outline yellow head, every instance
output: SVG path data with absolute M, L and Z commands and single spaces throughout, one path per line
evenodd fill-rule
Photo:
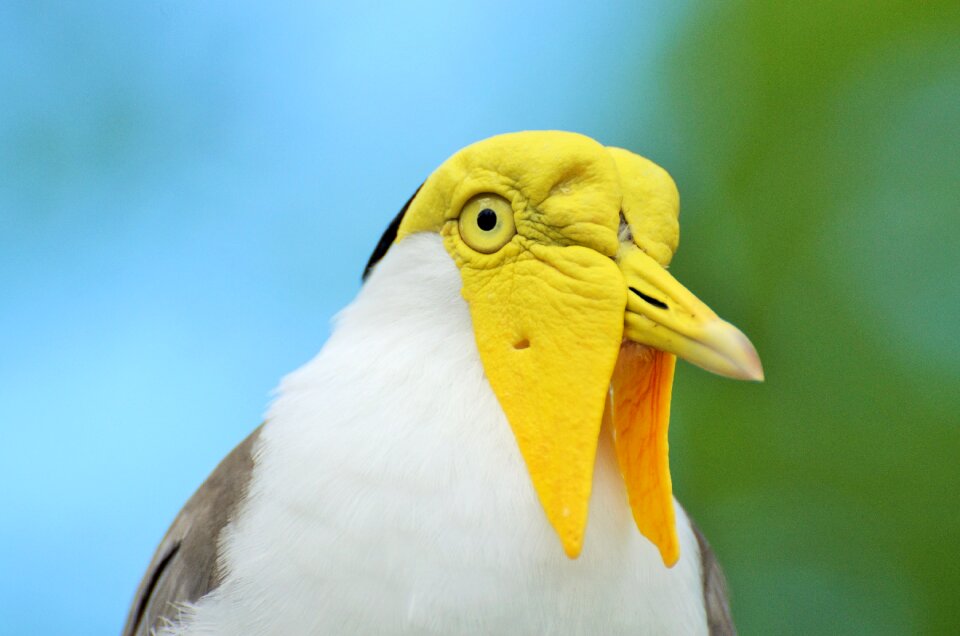
M 622 149 L 605 147 L 586 137 L 567 132 L 539 131 L 496 136 L 460 150 L 429 177 L 402 214 L 395 241 L 418 232 L 438 232 L 460 270 L 479 351 L 487 377 L 511 425 L 540 501 L 568 556 L 577 557 L 582 545 L 598 437 L 604 418 L 610 423 L 633 514 L 640 531 L 657 545 L 667 566 L 678 559 L 666 441 L 674 354 L 719 374 L 746 379 L 763 379 L 759 360 L 751 344 L 735 327 L 721 320 L 665 270 L 678 243 L 678 194 L 670 175 L 651 162 Z

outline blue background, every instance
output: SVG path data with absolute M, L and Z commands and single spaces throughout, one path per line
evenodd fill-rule
M 957 174 L 960 21 L 952 4 L 808 3 L 793 8 L 750 2 L 720 7 L 663 2 L 563 3 L 355 3 L 349 8 L 309 2 L 264 7 L 239 2 L 12 2 L 0 7 L 0 634 L 116 634 L 152 551 L 180 506 L 224 454 L 258 424 L 279 377 L 311 358 L 328 335 L 330 318 L 357 293 L 361 269 L 385 226 L 427 174 L 459 147 L 495 133 L 534 128 L 571 129 L 649 156 L 675 174 L 683 196 L 683 241 L 673 272 L 720 313 L 745 329 L 763 356 L 769 381 L 761 386 L 734 384 L 681 365 L 675 391 L 672 455 L 677 491 L 712 540 L 732 582 L 735 612 L 744 633 L 945 632 L 958 624 L 958 408 L 960 288 Z

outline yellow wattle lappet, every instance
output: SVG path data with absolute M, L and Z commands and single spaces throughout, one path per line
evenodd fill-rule
M 459 150 L 430 176 L 391 223 L 369 261 L 360 293 L 338 316 L 332 335 L 315 358 L 284 379 L 261 427 L 229 454 L 183 508 L 157 550 L 130 609 L 125 635 L 400 633 L 431 634 L 730 634 L 733 629 L 720 570 L 705 540 L 672 495 L 667 439 L 675 361 L 678 357 L 722 376 L 761 381 L 760 361 L 750 341 L 679 283 L 666 269 L 678 245 L 678 192 L 667 172 L 646 159 L 577 134 L 543 131 L 499 135 Z

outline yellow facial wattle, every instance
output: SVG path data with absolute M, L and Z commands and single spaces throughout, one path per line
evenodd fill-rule
M 666 440 L 674 354 L 725 375 L 757 379 L 761 373 L 755 351 L 738 330 L 720 320 L 664 270 L 677 244 L 678 198 L 672 180 L 656 165 L 624 150 L 604 147 L 587 137 L 563 132 L 524 132 L 494 137 L 465 148 L 446 161 L 424 184 L 402 219 L 396 241 L 423 230 L 440 233 L 463 278 L 462 294 L 469 306 L 479 353 L 489 382 L 510 424 L 547 517 L 571 559 L 581 553 L 598 438 L 605 417 L 610 421 L 631 508 L 640 531 L 658 546 L 667 566 L 678 558 Z

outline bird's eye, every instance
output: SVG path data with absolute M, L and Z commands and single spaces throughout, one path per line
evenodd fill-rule
M 513 211 L 510 201 L 496 194 L 484 193 L 472 197 L 462 208 L 459 219 L 459 230 L 461 236 L 468 246 L 479 252 L 488 254 L 495 252 L 505 245 L 516 233 Z

